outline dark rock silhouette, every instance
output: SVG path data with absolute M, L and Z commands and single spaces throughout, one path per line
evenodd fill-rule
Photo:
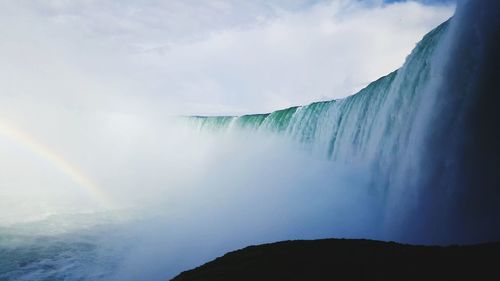
M 243 249 L 228 253 L 195 269 L 183 272 L 172 280 L 177 281 L 204 280 L 229 280 L 233 281 L 250 280 L 305 280 L 309 281 L 318 280 L 500 280 L 500 243 L 491 243 L 463 246 L 418 246 L 368 240 L 331 239 L 307 240 L 287 241 L 248 247 Z

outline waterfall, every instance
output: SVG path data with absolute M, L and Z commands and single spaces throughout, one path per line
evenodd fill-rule
M 341 99 L 314 103 L 261 114 L 237 116 L 197 116 L 189 118 L 189 123 L 201 132 L 263 132 L 284 136 L 316 154 L 332 161 L 349 164 L 361 163 L 371 167 L 372 183 L 368 188 L 378 194 L 387 232 L 403 241 L 430 243 L 485 241 L 500 237 L 499 210 L 500 206 L 499 151 L 497 116 L 494 112 L 499 99 L 498 76 L 498 42 L 492 39 L 498 35 L 499 21 L 488 1 L 465 1 L 459 5 L 456 16 L 440 25 L 429 33 L 418 43 L 401 68 L 373 82 L 354 95 Z

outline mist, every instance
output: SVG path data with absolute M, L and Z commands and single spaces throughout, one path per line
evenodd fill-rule
M 51 163 L 44 163 L 45 159 L 35 159 L 21 147 L 11 150 L 21 162 L 24 157 L 31 159 L 32 165 L 23 165 L 24 170 L 30 172 L 31 178 L 3 186 L 3 200 L 12 204 L 2 204 L 2 231 L 20 236 L 6 246 L 11 252 L 17 247 L 30 249 L 30 244 L 46 238 L 48 257 L 61 270 L 69 264 L 67 260 L 59 260 L 60 252 L 50 253 L 51 243 L 74 243 L 83 240 L 91 249 L 75 249 L 71 256 L 97 256 L 97 261 L 73 260 L 73 266 L 93 273 L 100 272 L 90 265 L 107 264 L 101 273 L 106 279 L 127 280 L 163 280 L 191 267 L 230 250 L 253 244 L 290 239 L 307 239 L 326 237 L 379 237 L 378 229 L 379 215 L 372 195 L 366 192 L 369 177 L 367 167 L 344 166 L 310 154 L 288 139 L 264 132 L 256 134 L 244 133 L 208 134 L 192 129 L 181 120 L 170 118 L 160 123 L 124 116 L 108 117 L 107 123 L 97 117 L 95 122 L 108 125 L 99 127 L 92 123 L 68 129 L 76 139 L 85 140 L 85 145 L 78 147 L 56 146 L 71 159 L 78 159 L 81 168 L 93 176 L 94 181 L 106 196 L 106 204 L 80 188 L 63 174 L 51 171 Z M 54 276 L 39 269 L 19 278 Z M 17 169 L 10 161 L 2 160 L 2 166 Z M 31 203 L 26 205 L 18 204 L 16 200 Z M 72 274 L 84 274 L 76 270 Z M 79 155 L 68 152 L 79 151 Z

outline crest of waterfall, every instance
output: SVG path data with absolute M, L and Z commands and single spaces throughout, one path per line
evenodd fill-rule
M 402 68 L 373 82 L 356 94 L 343 99 L 320 102 L 316 102 L 305 106 L 292 107 L 266 114 L 257 114 L 238 116 L 217 116 L 213 117 L 197 116 L 191 117 L 190 121 L 200 131 L 221 131 L 226 132 L 243 130 L 269 132 L 285 135 L 326 158 L 338 161 L 373 160 L 379 156 L 380 151 L 391 154 L 402 149 L 407 145 L 411 126 L 415 122 L 416 112 L 423 96 L 418 94 L 428 78 L 430 70 L 430 60 L 436 47 L 436 43 L 448 27 L 448 21 L 424 37 L 409 57 Z

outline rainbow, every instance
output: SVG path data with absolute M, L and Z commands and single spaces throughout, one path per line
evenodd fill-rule
M 69 177 L 74 182 L 99 203 L 105 206 L 109 206 L 110 202 L 107 195 L 87 176 L 77 167 L 71 164 L 60 155 L 28 134 L 20 130 L 8 125 L 0 119 L 0 136 L 3 136 L 26 148 L 35 153 L 58 168 L 61 172 Z

